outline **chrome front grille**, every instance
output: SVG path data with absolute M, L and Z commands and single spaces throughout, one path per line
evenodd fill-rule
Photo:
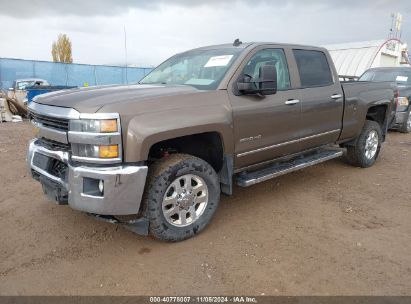
M 36 127 L 37 147 L 41 148 L 45 151 L 62 154 L 66 159 L 78 162 L 106 164 L 113 164 L 122 162 L 122 145 L 120 117 L 118 113 L 80 113 L 76 110 L 72 108 L 53 106 L 42 104 L 32 101 L 29 105 L 29 114 L 32 121 Z M 75 120 L 102 120 L 107 119 L 116 120 L 117 124 L 117 132 L 97 133 L 85 132 L 70 130 L 69 125 L 70 121 Z M 116 157 L 101 157 L 93 155 L 85 155 L 81 156 L 76 154 L 76 145 L 88 145 L 93 146 L 94 150 L 98 149 L 102 146 L 112 145 L 116 145 L 118 153 Z
M 43 137 L 43 138 L 38 139 L 37 143 L 41 146 L 42 146 L 50 150 L 57 151 L 70 151 L 71 149 L 70 145 L 65 143 L 63 143 L 48 139 Z
M 67 119 L 53 117 L 45 115 L 38 114 L 31 111 L 30 112 L 30 118 L 34 121 L 32 122 L 37 123 L 45 127 L 46 127 L 62 131 L 67 132 L 69 128 L 69 120 Z

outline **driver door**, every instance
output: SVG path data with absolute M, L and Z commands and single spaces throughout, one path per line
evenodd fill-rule
M 275 64 L 277 71 L 277 94 L 262 96 L 254 95 L 240 95 L 233 90 L 229 90 L 229 95 L 233 111 L 235 150 L 234 167 L 238 169 L 299 151 L 298 139 L 299 123 L 301 112 L 300 94 L 298 90 L 293 90 L 286 53 L 283 48 L 267 47 L 259 47 L 247 56 L 240 67 L 238 74 L 233 79 L 232 87 L 236 86 L 237 81 L 245 76 L 255 79 L 259 78 L 258 72 L 261 65 L 268 64 Z

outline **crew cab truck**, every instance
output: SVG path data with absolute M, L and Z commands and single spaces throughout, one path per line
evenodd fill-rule
M 271 43 L 236 43 L 205 47 L 178 54 L 165 61 L 137 84 L 81 88 L 55 92 L 38 96 L 29 106 L 32 121 L 37 129 L 37 137 L 30 142 L 28 152 L 28 164 L 31 175 L 42 184 L 44 193 L 60 204 L 68 204 L 71 208 L 86 212 L 99 219 L 120 224 L 137 233 L 148 234 L 165 241 L 180 241 L 191 237 L 202 231 L 211 220 L 219 204 L 221 192 L 228 195 L 232 194 L 234 184 L 246 187 L 286 173 L 342 156 L 345 149 L 348 161 L 353 165 L 366 168 L 374 164 L 384 140 L 394 101 L 393 83 L 356 82 L 341 84 L 327 49 L 317 47 Z M 124 219 L 123 215 L 133 215 L 133 219 Z

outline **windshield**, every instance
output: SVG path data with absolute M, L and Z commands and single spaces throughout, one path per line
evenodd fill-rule
M 202 90 L 212 90 L 216 89 L 229 68 L 243 49 L 239 49 L 229 48 L 230 49 L 196 50 L 187 52 L 173 56 L 160 65 L 139 82 L 141 84 L 166 84 L 189 85 Z
M 396 82 L 400 84 L 404 84 L 411 85 L 411 70 L 407 70 L 403 69 L 405 70 L 371 70 L 366 72 L 360 77 L 359 81 L 369 81 L 378 82 L 387 81 Z
M 23 81 L 17 82 L 17 90 L 24 90 L 29 87 L 36 86 L 48 85 L 48 84 L 42 81 L 38 81 L 32 80 L 34 81 Z

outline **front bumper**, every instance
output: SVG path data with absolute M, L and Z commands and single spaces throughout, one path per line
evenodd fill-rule
M 396 111 L 395 118 L 395 123 L 393 124 L 398 125 L 405 123 L 407 121 L 408 117 L 408 111 L 404 111 L 402 112 L 398 111 L 397 113 Z
M 139 211 L 148 169 L 147 166 L 122 165 L 98 167 L 90 165 L 77 165 L 71 162 L 69 156 L 68 152 L 50 150 L 38 144 L 36 138 L 29 143 L 27 159 L 30 173 L 33 177 L 42 183 L 44 192 L 53 198 L 58 201 L 67 201 L 70 206 L 74 209 L 94 214 L 109 215 L 124 215 L 137 214 Z M 56 175 L 54 171 L 41 167 L 34 157 L 38 153 L 45 159 L 60 163 L 65 168 L 63 176 L 60 174 Z M 91 180 L 104 182 L 104 189 L 103 193 L 91 193 L 86 191 L 88 187 L 87 183 Z

